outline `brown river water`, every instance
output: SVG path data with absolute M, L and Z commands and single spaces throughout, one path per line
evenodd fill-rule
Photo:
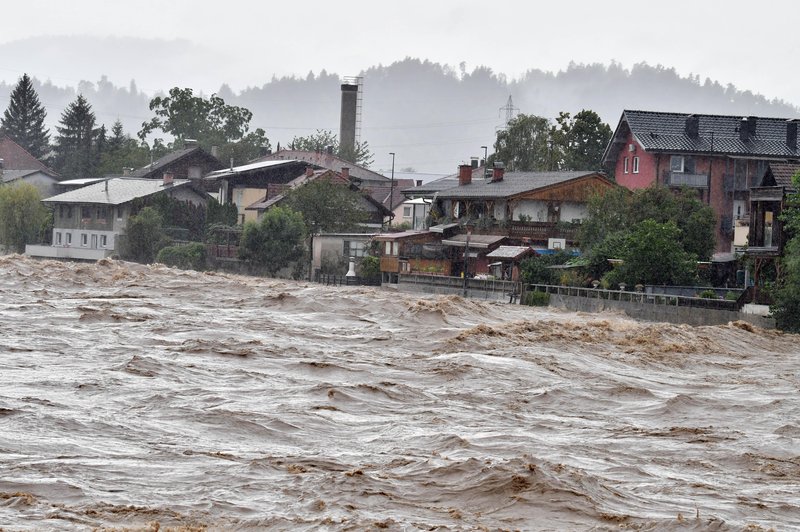
M 638 322 L 617 314 L 584 314 L 361 287 L 328 287 L 309 283 L 194 272 L 111 261 L 88 264 L 64 263 L 9 256 L 0 258 L 0 528 L 4 530 L 172 529 L 177 530 L 433 530 L 510 529 L 533 530 L 800 530 L 800 337 L 737 323 L 709 328 Z

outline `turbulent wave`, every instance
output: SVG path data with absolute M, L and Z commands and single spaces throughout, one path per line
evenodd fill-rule
M 447 297 L 425 297 L 363 287 L 327 287 L 314 284 L 185 271 L 106 260 L 93 264 L 66 263 L 0 256 L 0 528 L 48 530 L 127 529 L 137 530 L 378 529 L 674 530 L 800 529 L 800 390 L 798 337 L 736 323 L 714 328 L 636 322 L 616 314 L 580 314 Z

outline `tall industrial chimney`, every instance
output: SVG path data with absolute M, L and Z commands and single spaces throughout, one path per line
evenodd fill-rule
M 357 137 L 357 133 L 360 111 L 360 78 L 345 78 L 343 84 L 341 84 L 341 111 L 339 139 L 341 152 L 345 154 L 354 154 Z

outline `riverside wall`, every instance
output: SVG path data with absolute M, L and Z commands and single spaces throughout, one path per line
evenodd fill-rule
M 621 311 L 632 318 L 650 321 L 695 325 L 723 325 L 733 321 L 745 321 L 762 328 L 775 329 L 775 319 L 752 314 L 748 314 L 738 311 L 711 309 L 632 301 L 611 300 L 559 294 L 550 294 L 550 306 L 561 308 L 568 310 L 584 312 Z

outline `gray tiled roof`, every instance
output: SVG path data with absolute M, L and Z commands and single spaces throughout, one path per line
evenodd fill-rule
M 773 162 L 769 164 L 766 179 L 770 174 L 774 179 L 776 186 L 783 186 L 793 190 L 795 187 L 792 181 L 792 177 L 796 174 L 800 173 L 800 163 L 781 163 Z
M 184 179 L 174 179 L 172 186 L 164 186 L 163 181 L 154 179 L 123 177 L 125 178 L 114 178 L 70 191 L 42 200 L 46 203 L 78 203 L 120 205 L 137 198 L 144 197 L 166 190 L 173 190 L 177 188 L 190 185 L 190 180 Z
M 800 156 L 798 149 L 789 147 L 786 142 L 787 118 L 749 117 L 756 119 L 755 135 L 744 141 L 740 139 L 739 129 L 743 116 L 694 114 L 698 120 L 698 138 L 691 138 L 686 133 L 686 120 L 689 114 L 683 113 L 625 110 L 615 133 L 604 156 L 604 162 L 609 163 L 615 161 L 619 151 L 621 135 L 629 128 L 635 138 L 646 151 L 684 153 L 715 153 L 725 155 L 737 155 L 770 158 L 790 158 Z
M 495 182 L 481 180 L 473 180 L 469 185 L 456 185 L 438 193 L 439 199 L 484 198 L 505 198 L 590 175 L 601 175 L 594 171 L 585 171 L 530 172 L 507 172 L 501 181 Z

